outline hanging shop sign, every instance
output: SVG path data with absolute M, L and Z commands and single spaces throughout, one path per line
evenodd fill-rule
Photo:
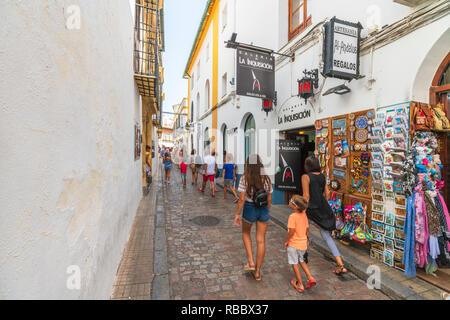
M 275 61 L 272 55 L 265 53 L 256 51 L 243 49 L 238 47 L 236 51 L 237 57 L 237 74 L 236 78 L 237 82 L 236 93 L 239 95 L 274 100 L 275 96 Z
M 325 30 L 324 49 L 324 67 L 323 72 L 324 76 L 333 77 L 348 80 L 354 79 L 360 77 L 360 34 L 362 27 L 360 23 L 353 23 L 337 19 L 334 17 L 324 25 Z
M 279 162 L 278 166 L 276 170 L 275 179 L 275 188 L 282 191 L 287 191 L 296 192 L 300 190 L 301 180 L 300 172 L 301 172 L 301 141 L 285 140 L 277 140 L 277 149 L 279 157 Z

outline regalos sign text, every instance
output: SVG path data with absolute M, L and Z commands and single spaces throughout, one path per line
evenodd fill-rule
M 324 61 L 324 66 L 323 75 L 347 80 L 359 78 L 360 73 L 359 67 L 360 61 L 360 32 L 362 28 L 361 23 L 352 23 L 334 18 L 325 24 Z

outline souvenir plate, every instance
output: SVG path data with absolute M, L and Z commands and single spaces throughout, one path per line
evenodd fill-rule
M 375 115 L 374 111 L 371 110 L 367 112 L 367 116 L 369 119 L 373 119 L 375 116 Z
M 359 129 L 363 129 L 367 128 L 368 122 L 368 118 L 365 116 L 361 116 L 357 118 L 355 122 L 355 126 Z
M 360 130 L 357 130 L 355 134 L 355 138 L 358 142 L 362 143 L 366 141 L 367 141 L 368 137 L 368 131 L 364 129 Z
M 355 116 L 354 114 L 349 114 L 349 119 L 352 120 L 356 117 Z

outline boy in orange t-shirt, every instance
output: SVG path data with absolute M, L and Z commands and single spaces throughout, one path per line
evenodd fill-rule
M 284 244 L 285 248 L 287 248 L 288 262 L 293 268 L 296 278 L 291 280 L 291 284 L 298 292 L 302 293 L 304 289 L 298 264 L 300 264 L 308 279 L 306 286 L 306 288 L 311 288 L 315 286 L 317 282 L 312 276 L 305 260 L 305 256 L 308 245 L 309 225 L 306 210 L 308 206 L 306 199 L 298 195 L 294 195 L 289 202 L 289 207 L 295 211 L 289 216 L 288 223 L 288 234 Z

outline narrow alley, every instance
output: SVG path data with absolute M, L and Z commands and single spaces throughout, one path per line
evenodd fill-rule
M 246 259 L 240 229 L 233 224 L 235 205 L 230 194 L 227 200 L 223 200 L 223 190 L 219 187 L 215 198 L 211 198 L 208 186 L 203 195 L 192 184 L 188 176 L 186 189 L 181 185 L 179 169 L 173 169 L 170 185 L 158 181 L 157 186 L 162 186 L 162 199 L 157 203 L 162 203 L 164 208 L 167 243 L 167 260 L 169 287 L 169 298 L 177 300 L 220 299 L 274 299 L 304 300 L 333 299 L 357 300 L 366 299 L 390 299 L 379 291 L 368 289 L 365 282 L 349 272 L 345 276 L 337 277 L 332 272 L 334 264 L 314 249 L 309 249 L 309 266 L 318 283 L 317 287 L 300 294 L 289 284 L 294 275 L 287 261 L 286 251 L 282 246 L 287 232 L 271 221 L 266 236 L 266 253 L 262 271 L 262 281 L 256 282 L 251 273 L 243 270 Z M 122 278 L 118 275 L 112 299 L 149 299 L 150 284 L 143 281 L 135 281 L 141 279 L 139 272 L 149 273 L 153 259 L 146 259 L 147 267 L 136 263 L 123 264 L 121 270 Z M 135 251 L 145 237 L 144 233 L 148 232 L 148 221 L 139 220 L 133 227 L 131 237 L 123 259 L 130 259 L 130 253 L 135 252 L 136 257 L 145 257 L 142 251 Z M 151 299 L 162 294 L 159 292 L 152 292 Z M 155 216 L 147 215 L 148 219 L 153 220 Z M 157 286 L 158 290 L 164 290 L 162 286 Z M 159 237 L 155 234 L 155 244 Z M 123 275 L 134 275 L 127 278 Z M 254 241 L 254 229 L 252 235 Z

